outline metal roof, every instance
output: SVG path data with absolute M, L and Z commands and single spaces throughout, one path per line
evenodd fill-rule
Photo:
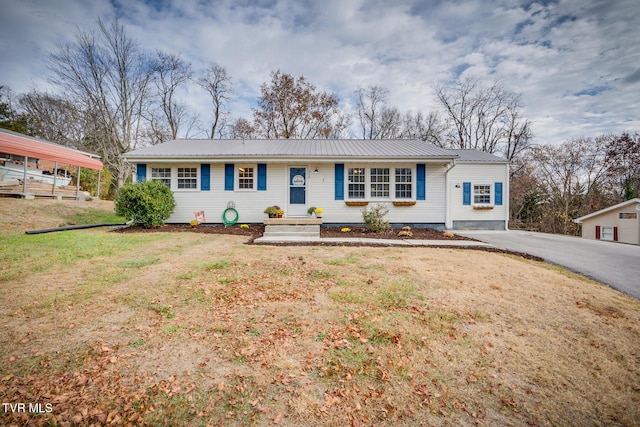
M 489 153 L 477 150 L 467 149 L 452 149 L 448 150 L 458 155 L 457 161 L 466 162 L 474 162 L 497 163 L 509 163 L 507 159 Z
M 97 159 L 90 157 L 84 153 L 64 146 L 2 129 L 0 132 L 0 153 L 5 153 L 33 158 L 49 160 L 97 170 L 101 170 L 103 166 L 102 162 Z
M 342 159 L 346 158 L 361 159 L 375 158 L 386 159 L 453 159 L 459 157 L 456 153 L 419 140 L 355 140 L 351 139 L 331 140 L 296 140 L 288 139 L 256 140 L 233 140 L 187 139 L 170 141 L 157 145 L 143 148 L 127 153 L 122 156 L 129 160 L 148 159 L 197 159 L 207 158 L 216 159 L 252 157 L 257 158 L 275 158 Z
M 635 210 L 638 211 L 640 210 L 640 198 L 634 198 L 603 209 L 597 211 L 575 219 L 572 221 L 579 224 L 585 220 L 611 211 L 627 206 L 630 206 L 636 204 Z

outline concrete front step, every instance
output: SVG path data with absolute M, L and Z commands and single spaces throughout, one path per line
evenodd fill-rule
M 284 238 L 288 237 L 303 238 L 320 238 L 320 225 L 316 223 L 311 223 L 306 222 L 295 224 L 283 224 L 281 221 L 276 223 L 266 223 L 265 228 L 264 237 L 271 238 Z
M 319 238 L 319 233 L 307 232 L 298 232 L 294 233 L 288 232 L 268 232 L 266 230 L 263 236 L 269 238 L 286 238 L 290 237 L 301 238 Z
M 289 232 L 293 233 L 304 232 L 319 232 L 320 226 L 318 225 L 265 225 L 265 231 L 282 232 Z

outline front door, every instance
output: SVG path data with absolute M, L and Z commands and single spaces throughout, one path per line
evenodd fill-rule
M 289 195 L 287 216 L 307 216 L 307 199 L 306 195 L 307 181 L 307 168 L 305 167 L 293 166 L 295 167 L 289 167 Z

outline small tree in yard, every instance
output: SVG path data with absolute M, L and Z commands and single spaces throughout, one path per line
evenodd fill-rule
M 150 180 L 143 183 L 138 183 L 127 185 L 121 188 L 115 202 L 116 214 L 134 221 L 134 224 L 149 228 L 162 225 L 169 217 L 172 213 L 176 205 L 173 194 L 168 187 L 161 182 L 156 180 Z
M 362 210 L 363 221 L 369 229 L 371 231 L 376 233 L 390 228 L 389 220 L 388 222 L 383 218 L 389 213 L 389 209 L 382 204 L 377 204 L 370 209 L 366 208 Z

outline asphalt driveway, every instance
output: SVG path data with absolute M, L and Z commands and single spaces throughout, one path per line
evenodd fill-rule
M 640 246 L 602 241 L 598 241 L 566 236 L 513 230 L 507 231 L 491 231 L 461 230 L 454 233 L 474 238 L 499 248 L 536 255 L 551 263 L 559 265 L 608 285 L 615 289 L 640 299 Z

